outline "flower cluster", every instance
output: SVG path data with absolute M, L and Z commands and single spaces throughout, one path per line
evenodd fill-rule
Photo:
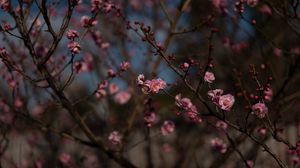
M 209 82 L 207 83 L 212 83 L 215 79 L 215 77 L 213 73 L 211 72 L 209 72 L 207 71 L 204 76 L 204 81 Z
M 117 145 L 122 143 L 122 136 L 118 131 L 114 131 L 110 133 L 108 137 L 108 139 L 110 142 L 111 143 L 114 145 Z
M 255 114 L 258 118 L 262 119 L 263 118 L 267 115 L 268 111 L 268 107 L 263 103 L 256 103 L 256 104 L 252 106 L 252 113 Z
M 212 90 L 208 91 L 208 95 L 212 102 L 215 104 L 221 109 L 225 111 L 230 111 L 234 104 L 235 100 L 234 96 L 230 95 L 232 94 L 221 95 L 223 94 L 223 90 L 221 89 L 214 89 L 216 90 Z
M 193 104 L 189 98 L 183 98 L 182 99 L 181 94 L 179 94 L 175 96 L 175 104 L 184 111 L 189 118 L 190 119 L 195 122 L 200 122 L 198 123 L 202 122 L 202 119 L 199 117 L 196 106 L 194 105 Z
M 149 80 L 145 80 L 144 75 L 140 74 L 137 79 L 137 83 L 142 89 L 142 91 L 146 94 L 153 93 L 157 93 L 161 90 L 165 89 L 166 87 L 166 82 L 160 78 Z
M 217 138 L 212 139 L 210 143 L 211 143 L 211 147 L 218 151 L 222 154 L 226 153 L 227 149 L 227 145 L 224 143 L 222 139 L 215 137 Z
M 0 0 L 0 5 L 2 10 L 3 9 L 5 11 L 9 11 L 10 9 L 10 7 L 9 0 Z
M 66 35 L 69 40 L 70 40 L 67 46 L 73 55 L 74 54 L 78 54 L 80 52 L 81 48 L 80 44 L 79 43 L 75 41 L 75 38 L 79 37 L 79 33 L 75 30 L 71 30 L 73 29 L 69 30 L 68 30 Z
M 98 22 L 96 21 L 98 20 L 92 19 L 88 16 L 82 16 L 80 22 L 82 27 L 87 28 L 97 25 Z
M 175 128 L 175 126 L 174 122 L 170 121 L 164 121 L 163 125 L 161 127 L 161 131 L 162 135 L 168 135 L 174 132 Z
M 95 94 L 98 99 L 102 99 L 103 98 L 107 95 L 106 92 L 105 88 L 107 88 L 108 84 L 107 80 L 105 80 L 99 84 L 97 90 Z

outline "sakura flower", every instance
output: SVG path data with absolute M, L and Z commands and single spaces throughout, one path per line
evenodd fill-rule
M 137 83 L 142 89 L 142 90 L 145 94 L 154 93 L 158 93 L 160 90 L 165 89 L 166 85 L 166 82 L 163 80 L 159 78 L 150 80 L 146 80 L 145 82 L 144 75 L 140 74 L 137 79 Z
M 261 119 L 265 117 L 267 115 L 268 111 L 268 107 L 263 103 L 256 103 L 256 104 L 252 106 L 252 110 L 255 115 L 259 118 Z
M 175 96 L 175 104 L 179 107 L 187 111 L 195 111 L 195 110 L 194 106 L 189 98 L 181 98 L 181 94 L 179 94 Z
M 116 73 L 113 69 L 109 69 L 107 73 L 109 75 L 107 76 L 113 78 L 116 77 Z
M 247 0 L 247 5 L 251 6 L 249 7 L 254 7 L 258 4 L 258 0 Z
M 213 73 L 211 72 L 209 72 L 207 71 L 204 76 L 204 80 L 209 83 L 212 83 L 215 79 L 215 77 Z
M 216 89 L 208 91 L 208 95 L 211 100 L 217 104 L 218 104 L 219 99 L 222 94 L 223 94 L 223 90 L 221 89 Z
M 168 135 L 174 132 L 175 128 L 175 124 L 171 121 L 164 121 L 163 125 L 161 127 L 161 131 L 162 135 Z
M 130 100 L 131 96 L 130 92 L 126 91 L 122 91 L 118 93 L 114 96 L 114 101 L 117 103 L 122 105 L 125 104 Z
M 99 10 L 101 8 L 102 0 L 91 0 L 91 11 L 94 12 L 97 10 Z
M 65 153 L 61 153 L 59 157 L 59 161 L 62 163 L 66 165 L 70 163 L 71 159 L 71 156 L 69 154 Z
M 80 52 L 81 48 L 79 43 L 74 41 L 70 41 L 67 46 L 73 55 L 74 54 L 78 54 Z
M 110 95 L 117 93 L 119 91 L 119 87 L 116 85 L 118 84 L 112 83 L 109 85 L 109 94 L 112 94 Z
M 213 138 L 215 139 L 212 139 L 210 143 L 211 143 L 211 147 L 218 151 L 222 154 L 226 153 L 227 149 L 227 145 L 222 141 L 224 140 L 217 138 Z
M 226 130 L 228 126 L 227 123 L 226 123 L 222 121 L 218 121 L 216 124 L 216 127 L 222 130 Z
M 156 113 L 152 112 L 145 112 L 144 115 L 144 121 L 147 127 L 152 127 L 152 126 L 156 120 L 157 118 Z
M 235 101 L 235 98 L 230 94 L 225 94 L 227 95 L 220 96 L 219 100 L 219 104 L 218 104 L 221 109 L 226 111 L 230 111 Z
M 76 61 L 75 63 L 74 61 L 73 68 L 74 72 L 78 74 L 79 73 L 88 71 L 88 67 L 86 63 L 83 61 Z
M 118 131 L 114 131 L 110 133 L 108 137 L 108 140 L 114 145 L 116 145 L 121 144 L 122 140 L 122 136 Z
M 121 62 L 120 67 L 121 71 L 127 71 L 130 67 L 130 63 L 125 61 L 123 62 Z
M 0 5 L 2 10 L 3 9 L 5 11 L 9 11 L 10 9 L 10 7 L 9 0 L 0 0 Z
M 269 102 L 271 102 L 272 101 L 273 93 L 272 89 L 270 88 L 266 88 L 264 91 L 264 99 Z
M 75 30 L 71 29 L 69 30 L 68 30 L 66 35 L 69 40 L 73 40 L 78 37 L 79 37 L 79 33 Z
M 95 26 L 98 22 L 94 19 L 92 19 L 88 16 L 82 16 L 80 22 L 82 27 L 88 28 L 87 27 Z

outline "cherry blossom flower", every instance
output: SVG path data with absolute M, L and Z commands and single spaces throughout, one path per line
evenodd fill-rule
M 216 89 L 208 91 L 208 95 L 211 100 L 216 104 L 218 104 L 220 96 L 222 95 L 224 91 L 221 89 Z
M 216 126 L 217 128 L 222 130 L 226 130 L 228 126 L 228 124 L 223 121 L 217 121 Z
M 130 67 L 130 63 L 125 61 L 123 61 L 122 63 L 121 61 L 120 67 L 121 71 L 127 71 Z
M 79 43 L 74 41 L 70 41 L 67 46 L 73 55 L 74 54 L 78 54 L 80 52 L 81 48 Z
M 222 139 L 215 137 L 217 138 L 212 139 L 210 143 L 211 143 L 211 147 L 218 151 L 222 154 L 226 153 L 227 149 L 227 145 L 224 143 Z
M 110 133 L 108 137 L 108 139 L 113 145 L 117 145 L 122 143 L 122 136 L 118 131 L 114 131 Z
M 218 104 L 221 109 L 226 111 L 230 111 L 235 101 L 234 95 L 233 97 L 231 94 L 225 94 L 227 95 L 220 96 L 219 99 L 219 104 Z
M 263 118 L 267 115 L 268 111 L 268 107 L 263 103 L 256 103 L 256 104 L 252 106 L 252 110 L 253 114 L 255 114 L 258 118 L 262 119 Z
M 91 0 L 91 11 L 94 12 L 95 12 L 95 11 L 100 9 L 102 4 L 102 0 Z
M 170 134 L 174 132 L 175 128 L 175 126 L 174 122 L 170 121 L 164 121 L 163 125 L 161 127 L 161 131 L 162 135 L 166 135 L 165 136 Z
M 0 5 L 2 10 L 3 9 L 5 11 L 9 11 L 10 9 L 10 7 L 9 0 L 0 0 Z
M 122 91 L 118 93 L 114 96 L 114 101 L 117 103 L 122 105 L 127 103 L 130 99 L 131 97 L 131 93 L 128 91 Z
M 269 6 L 265 4 L 266 5 L 261 6 L 259 10 L 262 14 L 269 16 L 273 15 L 272 14 L 272 10 Z
M 204 80 L 209 83 L 212 83 L 215 79 L 215 77 L 213 73 L 211 72 L 209 72 L 207 71 L 204 76 Z
M 69 154 L 65 153 L 61 153 L 59 156 L 59 161 L 64 164 L 67 165 L 69 164 L 71 160 L 71 156 Z
M 254 7 L 258 4 L 258 0 L 247 0 L 247 5 L 251 6 L 249 7 Z
M 163 80 L 159 78 L 150 80 L 146 80 L 145 82 L 144 75 L 140 74 L 137 79 L 137 84 L 141 87 L 143 92 L 146 94 L 153 93 L 157 93 L 161 90 L 166 88 L 166 82 Z
M 88 16 L 82 16 L 80 22 L 82 27 L 88 28 L 87 27 L 95 26 L 98 22 L 94 19 L 92 19 Z
M 116 85 L 118 84 L 112 83 L 109 85 L 109 94 L 112 94 L 110 95 L 117 93 L 119 91 L 119 87 Z
M 156 120 L 157 118 L 156 113 L 152 112 L 145 112 L 144 115 L 144 121 L 147 127 L 152 127 L 152 126 Z
M 271 102 L 272 101 L 273 93 L 272 89 L 270 88 L 266 88 L 264 91 L 264 98 L 267 102 Z
M 67 31 L 66 35 L 69 40 L 74 40 L 74 39 L 79 37 L 79 33 L 75 30 L 71 29 Z

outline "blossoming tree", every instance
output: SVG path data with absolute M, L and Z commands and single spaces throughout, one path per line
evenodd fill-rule
M 300 53 L 299 41 L 300 35 L 298 28 L 300 24 L 299 6 L 300 1 L 264 0 L 68 0 L 0 0 L 1 14 L 0 72 L 1 76 L 0 99 L 0 165 L 4 167 L 148 167 L 279 167 L 286 168 L 300 165 L 299 85 Z

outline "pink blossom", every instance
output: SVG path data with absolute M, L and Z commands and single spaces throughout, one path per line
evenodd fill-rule
M 170 121 L 164 121 L 163 125 L 161 127 L 161 131 L 162 135 L 168 135 L 174 132 L 175 128 L 175 126 L 174 122 Z
M 94 19 L 92 19 L 88 16 L 82 16 L 80 22 L 82 27 L 88 28 L 87 27 L 95 26 L 98 22 Z
M 219 99 L 221 95 L 222 95 L 224 91 L 221 89 L 216 89 L 208 91 L 208 95 L 211 100 L 216 104 L 218 104 Z
M 272 89 L 270 88 L 266 88 L 264 91 L 264 98 L 267 102 L 271 102 L 272 101 L 273 93 Z
M 181 94 L 179 94 L 175 96 L 175 104 L 179 107 L 185 110 L 186 111 L 198 112 L 197 111 L 195 106 L 194 106 L 189 98 L 181 98 Z
M 21 98 L 17 97 L 14 102 L 14 106 L 17 108 L 20 108 L 24 106 L 24 102 L 23 101 Z
M 156 113 L 152 112 L 145 112 L 144 115 L 144 121 L 147 126 L 148 127 L 152 127 L 152 126 L 156 120 L 157 118 Z
M 121 62 L 120 66 L 120 70 L 123 71 L 127 71 L 130 67 L 130 63 L 125 61 L 124 61 L 122 62 Z
M 226 7 L 227 9 L 227 0 L 211 0 L 212 4 L 219 12 L 226 13 L 227 11 Z
M 75 63 L 74 61 L 73 68 L 74 72 L 78 74 L 79 73 L 83 72 L 87 72 L 88 71 L 88 67 L 86 63 L 83 61 L 76 61 Z
M 59 157 L 59 161 L 62 163 L 66 165 L 70 163 L 71 159 L 71 156 L 69 154 L 65 153 L 61 153 Z
M 107 73 L 109 75 L 107 76 L 113 78 L 116 77 L 116 72 L 114 70 L 110 68 Z
M 10 7 L 9 0 L 0 0 L 0 5 L 2 10 L 3 9 L 5 11 L 9 11 L 10 9 Z
M 252 106 L 252 110 L 255 115 L 259 118 L 261 118 L 261 119 L 265 117 L 268 112 L 268 107 L 263 103 L 256 103 L 256 104 Z
M 272 14 L 272 10 L 269 6 L 265 4 L 264 6 L 263 4 L 262 8 L 261 6 L 259 10 L 262 14 L 269 16 L 273 15 Z
M 121 144 L 122 140 L 122 136 L 118 131 L 114 131 L 110 133 L 108 137 L 108 140 L 114 145 L 116 145 Z
M 74 54 L 78 54 L 80 52 L 81 48 L 79 43 L 74 41 L 70 41 L 67 46 L 73 55 Z
M 212 147 L 218 151 L 222 154 L 226 153 L 227 149 L 227 145 L 223 142 L 223 140 L 216 137 L 217 138 L 212 139 L 211 142 L 211 147 Z
M 230 94 L 225 94 L 227 95 L 220 96 L 219 100 L 219 104 L 218 104 L 221 109 L 226 111 L 230 111 L 235 101 L 235 98 Z
M 99 10 L 101 8 L 102 0 L 91 0 L 91 11 L 94 12 L 97 10 Z
M 123 105 L 121 104 L 125 104 L 130 100 L 131 96 L 131 93 L 128 91 L 122 91 L 118 93 L 114 96 L 114 101 L 117 103 Z
M 274 55 L 278 57 L 280 57 L 282 54 L 282 50 L 276 47 L 274 47 L 273 50 Z
M 75 30 L 71 29 L 67 31 L 66 35 L 68 39 L 73 40 L 78 37 L 79 37 L 79 33 Z
M 260 134 L 258 135 L 265 136 L 267 131 L 265 127 L 260 127 L 261 128 L 258 128 L 257 132 Z
M 226 130 L 228 126 L 227 123 L 226 123 L 223 121 L 219 121 L 216 123 L 216 127 L 222 130 Z
M 258 4 L 258 0 L 247 0 L 247 5 L 251 6 L 249 7 L 254 7 Z
M 119 87 L 116 85 L 118 84 L 112 83 L 109 85 L 109 92 L 110 94 L 114 94 L 118 92 L 119 91 Z
M 142 89 L 142 90 L 145 94 L 154 93 L 158 93 L 160 90 L 165 89 L 166 85 L 166 82 L 163 80 L 159 78 L 150 80 L 146 80 L 145 82 L 144 75 L 140 74 L 137 79 L 138 86 L 139 85 Z
M 215 80 L 215 77 L 213 73 L 212 72 L 208 72 L 208 70 L 205 74 L 204 79 L 206 82 L 211 83 Z

